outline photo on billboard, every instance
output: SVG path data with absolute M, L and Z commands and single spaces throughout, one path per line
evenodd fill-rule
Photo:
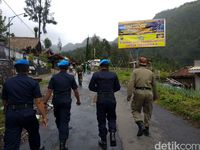
M 124 22 L 119 22 L 118 27 L 118 48 L 136 48 L 155 47 L 164 47 L 166 44 L 166 30 L 165 32 L 166 26 L 165 19 L 155 19 L 151 20 L 136 21 Z

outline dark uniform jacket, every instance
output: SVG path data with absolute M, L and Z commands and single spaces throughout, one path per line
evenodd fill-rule
M 30 77 L 24 74 L 19 74 L 7 80 L 4 84 L 2 92 L 2 99 L 6 100 L 6 102 L 8 105 L 26 104 L 33 104 L 34 100 L 34 98 L 37 98 L 42 97 L 40 89 L 39 84 L 38 82 L 34 80 Z
M 49 83 L 48 88 L 53 90 L 53 104 L 60 104 L 65 103 L 68 99 L 68 101 L 71 100 L 71 89 L 77 89 L 77 86 L 74 76 L 69 74 L 65 72 L 59 72 L 58 74 L 54 75 L 51 79 Z
M 119 89 L 120 91 L 120 86 L 117 75 L 115 73 L 107 71 L 100 71 L 95 73 L 94 73 L 92 77 L 90 82 L 89 87 L 90 90 L 99 93 L 97 94 L 104 93 L 113 93 L 118 91 Z

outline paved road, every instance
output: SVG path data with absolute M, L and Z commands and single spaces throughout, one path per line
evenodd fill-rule
M 119 150 L 155 150 L 155 145 L 160 142 L 165 143 L 172 142 L 183 143 L 200 144 L 200 129 L 195 128 L 191 126 L 188 122 L 159 107 L 160 106 L 154 105 L 154 108 L 151 127 L 150 129 L 152 135 L 149 137 L 141 136 L 143 137 L 136 137 L 137 127 L 134 122 L 131 114 L 130 103 L 127 103 L 125 99 L 126 97 L 126 91 L 123 87 L 121 91 L 116 93 L 117 101 L 117 113 L 118 117 L 117 121 L 118 125 L 118 132 L 117 137 L 118 145 L 114 148 L 108 147 L 108 149 Z M 79 88 L 82 102 L 82 106 L 76 106 L 74 101 L 72 105 L 72 109 L 70 125 L 72 128 L 70 132 L 68 143 L 70 150 L 101 150 L 97 142 L 98 138 L 98 134 L 96 117 L 96 113 L 95 104 L 93 100 L 95 93 L 91 92 L 87 89 L 88 83 L 91 75 L 87 75 L 84 80 L 83 87 Z M 58 140 L 58 134 L 57 129 L 55 125 L 53 115 L 51 110 L 49 116 L 49 124 L 47 128 L 41 127 L 41 131 L 42 145 L 45 145 L 46 150 L 54 150 L 59 149 Z M 28 144 L 26 143 L 21 146 L 21 150 L 28 150 Z

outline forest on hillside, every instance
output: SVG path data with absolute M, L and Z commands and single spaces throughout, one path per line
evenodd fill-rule
M 88 46 L 82 47 L 69 52 L 65 52 L 64 54 L 73 59 L 80 62 L 87 61 L 85 60 L 96 58 L 108 58 L 117 66 L 128 66 L 129 62 L 141 55 L 149 58 L 154 66 L 158 69 L 170 70 L 171 71 L 176 69 L 179 67 L 187 65 L 193 65 L 194 60 L 200 59 L 200 0 L 188 3 L 187 3 L 177 8 L 169 10 L 166 10 L 155 15 L 154 19 L 162 18 L 166 19 L 166 47 L 158 48 L 121 49 L 120 50 L 115 42 L 110 43 L 105 39 L 101 40 L 99 37 L 95 36 L 91 37 Z M 89 53 L 88 55 L 85 53 Z
M 157 48 L 153 50 L 151 49 L 144 49 L 142 53 L 150 56 L 155 59 L 159 59 L 165 61 L 171 62 L 172 64 L 173 65 L 178 66 L 193 65 L 193 61 L 196 60 L 200 59 L 200 0 L 198 0 L 198 1 L 187 3 L 177 8 L 170 10 L 168 10 L 158 13 L 153 19 L 164 18 L 166 19 L 166 47 L 162 48 Z

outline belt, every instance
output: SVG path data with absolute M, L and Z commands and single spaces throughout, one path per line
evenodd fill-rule
M 55 96 L 61 96 L 65 95 L 63 96 L 67 95 L 70 96 L 71 95 L 71 91 L 69 92 L 59 92 L 61 93 L 57 92 L 59 93 L 54 93 Z
M 97 92 L 97 94 L 114 94 L 114 92 Z
M 113 97 L 114 96 L 114 92 L 98 92 L 97 95 L 100 96 L 104 96 L 108 97 L 112 96 Z
M 146 90 L 151 90 L 151 88 L 147 87 L 137 87 L 134 89 Z
M 33 104 L 10 104 L 6 107 L 9 109 L 18 110 L 20 109 L 33 108 Z

